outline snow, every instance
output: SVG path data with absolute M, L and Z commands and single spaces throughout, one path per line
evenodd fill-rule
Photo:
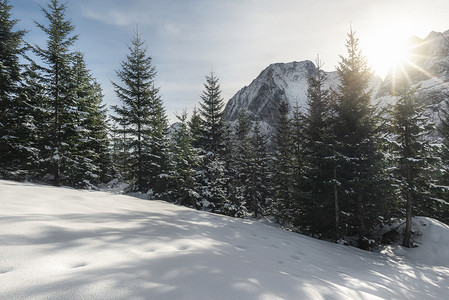
M 449 227 L 431 219 L 417 219 L 427 224 L 421 227 L 420 247 L 412 249 L 402 249 L 403 255 L 372 253 L 346 246 L 328 243 L 283 230 L 268 223 L 238 219 L 193 210 L 159 201 L 148 201 L 127 196 L 95 191 L 84 191 L 0 180 L 0 299 L 449 299 L 449 267 L 441 263 L 442 259 L 448 260 Z
M 410 249 L 406 249 L 399 245 L 387 246 L 381 251 L 381 253 L 398 257 L 403 257 L 409 260 L 423 264 L 435 266 L 440 266 L 449 268 L 449 251 L 448 247 L 449 243 L 449 226 L 436 220 L 425 217 L 415 217 L 412 221 L 412 241 L 417 247 Z M 397 223 L 391 225 L 391 228 L 398 228 L 401 232 L 406 224 L 397 222 Z

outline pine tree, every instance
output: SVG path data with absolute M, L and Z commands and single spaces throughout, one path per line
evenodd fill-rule
M 252 189 L 250 181 L 251 172 L 254 171 L 252 167 L 253 154 L 254 156 L 252 145 L 249 136 L 251 128 L 249 120 L 243 111 L 242 111 L 239 116 L 233 135 L 230 140 L 233 142 L 233 147 L 230 151 L 229 163 L 227 164 L 228 174 L 231 180 L 229 189 L 231 192 L 229 197 L 231 202 L 235 204 L 238 207 L 247 207 L 249 201 L 252 201 Z M 246 208 L 240 212 L 240 215 L 246 215 Z
M 233 215 L 237 209 L 233 207 L 228 199 L 229 191 L 228 193 L 229 177 L 226 176 L 226 169 L 224 161 L 213 155 L 210 151 L 204 159 L 208 161 L 205 166 L 205 170 L 201 170 L 202 174 L 202 183 L 200 195 L 201 199 L 198 203 L 196 208 L 217 213 L 229 215 Z
M 397 182 L 398 193 L 401 200 L 405 203 L 406 219 L 406 224 L 404 233 L 403 246 L 410 247 L 411 229 L 411 219 L 414 212 L 430 214 L 430 211 L 426 211 L 426 207 L 431 206 L 434 198 L 431 192 L 431 188 L 433 168 L 432 165 L 435 156 L 428 138 L 434 130 L 433 124 L 429 123 L 426 114 L 426 108 L 422 101 L 416 96 L 417 90 L 411 86 L 405 78 L 399 85 L 394 94 L 396 101 L 392 112 L 394 140 L 392 144 L 392 151 L 395 163 L 395 175 Z
M 31 149 L 31 124 L 29 108 L 24 101 L 24 98 L 20 96 L 22 80 L 20 58 L 23 54 L 23 41 L 24 31 L 14 31 L 13 28 L 17 24 L 18 20 L 11 19 L 11 11 L 12 7 L 7 0 L 1 0 L 0 3 L 0 114 L 0 177 L 10 178 L 15 179 L 24 177 L 18 173 L 25 173 L 29 163 L 33 160 L 33 149 Z
M 442 138 L 441 149 L 440 154 L 442 170 L 442 174 L 439 181 L 439 185 L 443 188 L 440 189 L 440 197 L 444 199 L 448 199 L 449 193 L 449 95 L 445 94 L 446 98 L 443 104 L 443 108 L 440 110 L 441 114 L 440 123 L 438 127 L 438 131 Z M 438 219 L 449 225 L 449 201 L 441 201 L 442 205 L 441 206 L 440 212 L 438 215 Z
M 205 90 L 202 92 L 199 112 L 201 117 L 201 145 L 206 152 L 211 152 L 215 155 L 219 155 L 223 145 L 222 145 L 224 130 L 224 102 L 222 97 L 219 82 L 218 84 L 219 79 L 211 72 L 209 76 L 206 76 L 206 82 L 204 85 Z
M 74 57 L 73 74 L 73 83 L 75 87 L 75 94 L 77 106 L 77 136 L 74 137 L 77 141 L 76 152 L 76 158 L 78 162 L 74 167 L 74 186 L 94 188 L 100 183 L 104 183 L 112 179 L 112 163 L 109 148 L 108 126 L 106 120 L 107 116 L 105 106 L 102 102 L 103 96 L 100 85 L 95 80 L 87 69 L 82 52 L 77 52 Z
M 172 137 L 171 154 L 171 160 L 172 165 L 169 178 L 170 182 L 170 194 L 169 196 L 172 201 L 189 207 L 195 207 L 200 200 L 200 184 L 201 178 L 198 171 L 201 161 L 200 151 L 192 146 L 193 142 L 192 134 L 187 123 L 187 113 L 184 111 L 182 115 L 177 115 L 177 117 L 180 122 L 179 126 L 175 130 Z
M 276 217 L 281 224 L 291 225 L 294 218 L 295 211 L 293 195 L 293 158 L 293 152 L 292 131 L 290 121 L 288 116 L 289 110 L 289 105 L 285 102 L 283 102 L 279 105 L 277 123 L 278 121 L 278 127 L 274 142 L 274 149 L 275 151 L 273 161 L 273 181 L 275 193 L 274 195 L 273 212 Z
M 192 145 L 194 148 L 201 149 L 201 126 L 202 121 L 197 109 L 195 107 L 192 113 L 192 115 L 188 123 L 190 134 L 191 132 L 192 138 Z
M 371 74 L 366 59 L 358 48 L 358 40 L 351 28 L 346 44 L 347 57 L 340 56 L 340 61 L 337 69 L 340 79 L 336 104 L 336 111 L 337 115 L 335 127 L 336 139 L 335 149 L 341 160 L 337 170 L 338 180 L 341 184 L 340 203 L 340 209 L 349 217 L 345 219 L 345 226 L 349 235 L 357 234 L 359 238 L 359 246 L 363 248 L 370 247 L 367 243 L 370 234 L 375 225 L 379 222 L 382 215 L 382 202 L 384 198 L 378 194 L 381 190 L 383 158 L 377 146 L 376 120 L 374 116 L 374 110 L 370 103 L 371 97 L 371 91 L 369 85 Z M 376 185 L 377 189 L 373 189 Z
M 271 201 L 271 196 L 272 192 L 271 187 L 271 182 L 272 178 L 270 168 L 271 170 L 271 160 L 267 148 L 267 142 L 265 137 L 261 130 L 260 124 L 256 122 L 253 128 L 253 134 L 250 138 L 251 150 L 251 155 L 249 159 L 249 166 L 247 172 L 247 193 L 246 206 L 249 212 L 256 218 L 260 217 L 268 213 L 268 209 Z
M 158 94 L 160 90 L 154 86 L 156 71 L 152 63 L 152 58 L 146 54 L 147 50 L 144 46 L 145 42 L 141 40 L 141 35 L 137 31 L 128 48 L 130 52 L 125 61 L 121 62 L 121 70 L 115 72 L 124 85 L 113 83 L 117 97 L 122 101 L 122 106 L 113 106 L 116 115 L 111 117 L 121 126 L 119 133 L 125 137 L 127 145 L 125 147 L 129 154 L 124 163 L 126 180 L 130 183 L 134 190 L 153 193 L 154 195 L 164 192 L 166 187 L 168 146 L 167 134 L 168 124 L 162 102 Z
M 39 108 L 41 115 L 41 122 L 37 124 L 38 132 L 42 134 L 39 138 L 38 145 L 41 155 L 41 167 L 45 173 L 51 173 L 52 180 L 54 185 L 70 184 L 73 164 L 75 163 L 72 150 L 76 147 L 76 142 L 72 139 L 76 134 L 76 115 L 72 112 L 76 111 L 77 104 L 75 101 L 72 70 L 73 54 L 69 49 L 77 39 L 78 35 L 72 35 L 74 28 L 70 20 L 66 20 L 66 5 L 61 3 L 57 0 L 50 0 L 47 4 L 47 8 L 41 8 L 48 21 L 48 26 L 35 22 L 38 28 L 42 30 L 48 37 L 45 49 L 35 44 L 32 49 L 35 55 L 42 60 L 43 66 L 32 62 L 32 69 L 36 69 L 36 73 L 39 77 L 37 81 L 45 88 L 43 102 Z
M 302 143 L 304 160 L 304 180 L 302 200 L 303 214 L 301 217 L 301 224 L 305 232 L 323 237 L 332 237 L 338 239 L 339 217 L 338 192 L 335 196 L 336 186 L 334 172 L 336 163 L 333 148 L 333 136 L 332 117 L 333 117 L 330 91 L 325 89 L 324 85 L 327 78 L 327 74 L 321 71 L 321 62 L 317 59 L 317 71 L 309 79 L 307 111 L 304 117 L 304 126 Z

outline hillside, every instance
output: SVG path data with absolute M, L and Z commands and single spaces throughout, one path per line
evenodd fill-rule
M 423 234 L 423 245 L 414 249 L 387 248 L 383 254 L 365 252 L 354 248 L 320 241 L 283 230 L 266 223 L 231 218 L 193 210 L 159 201 L 150 201 L 103 192 L 94 192 L 4 181 L 0 181 L 0 299 L 449 299 L 449 267 L 442 265 L 440 258 L 428 246 L 446 242 L 449 235 L 449 227 L 425 218 L 421 220 L 432 223 Z M 438 255 L 447 255 L 447 245 Z M 423 262 L 422 257 L 433 257 Z

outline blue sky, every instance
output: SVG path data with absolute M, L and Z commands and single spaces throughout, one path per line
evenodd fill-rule
M 200 0 L 67 0 L 67 14 L 74 24 L 79 35 L 76 48 L 85 54 L 88 67 L 101 84 L 105 95 L 104 101 L 109 105 L 119 104 L 109 80 L 117 81 L 115 71 L 128 53 L 127 47 L 137 26 L 147 42 L 148 51 L 158 72 L 156 82 L 160 88 L 169 119 L 174 122 L 174 112 L 191 111 L 199 101 L 206 75 L 212 70 L 220 79 L 223 98 L 227 101 L 240 89 L 251 82 L 259 73 L 271 63 L 310 60 L 314 61 L 318 53 L 326 71 L 333 71 L 339 60 L 339 54 L 345 54 L 345 39 L 351 23 L 358 35 L 363 53 L 367 56 L 373 68 L 379 75 L 384 76 L 386 55 L 391 47 L 413 35 L 423 38 L 431 31 L 445 31 L 449 29 L 449 0 L 369 0 Z M 25 41 L 45 45 L 45 35 L 33 24 L 33 20 L 46 23 L 39 6 L 45 6 L 45 0 L 11 0 L 13 17 L 20 20 L 17 28 L 28 30 Z

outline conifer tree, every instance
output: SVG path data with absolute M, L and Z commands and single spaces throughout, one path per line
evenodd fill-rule
M 39 109 L 41 113 L 41 122 L 37 124 L 39 132 L 43 135 L 39 137 L 38 145 L 41 155 L 41 168 L 52 175 L 53 184 L 58 185 L 62 183 L 71 184 L 72 165 L 75 163 L 72 150 L 76 147 L 76 142 L 72 138 L 76 135 L 76 116 L 74 112 L 77 106 L 74 95 L 73 76 L 72 70 L 73 54 L 70 49 L 79 36 L 73 35 L 74 27 L 70 20 L 66 20 L 66 5 L 61 3 L 57 0 L 50 0 L 47 4 L 47 8 L 41 8 L 48 22 L 48 26 L 35 22 L 38 28 L 42 30 L 47 36 L 46 49 L 36 44 L 32 48 L 34 54 L 40 59 L 43 64 L 33 63 L 36 73 L 39 77 L 37 81 L 45 88 L 43 100 Z
M 152 64 L 152 58 L 146 54 L 147 50 L 144 46 L 145 43 L 137 31 L 128 48 L 130 52 L 125 61 L 121 62 L 121 70 L 115 72 L 123 85 L 112 82 L 117 96 L 122 102 L 122 106 L 113 106 L 116 115 L 112 117 L 121 126 L 119 134 L 126 136 L 128 155 L 124 164 L 127 170 L 124 175 L 134 190 L 152 193 L 156 195 L 164 192 L 166 187 L 168 146 L 167 134 L 168 124 L 162 102 L 159 96 L 159 89 L 155 87 L 154 82 L 156 74 L 155 68 Z
M 404 233 L 403 246 L 410 247 L 411 229 L 411 219 L 415 212 L 428 214 L 432 212 L 426 209 L 426 207 L 432 206 L 433 196 L 431 192 L 432 174 L 434 171 L 432 164 L 435 156 L 428 138 L 434 130 L 433 124 L 429 123 L 426 114 L 425 104 L 416 96 L 417 90 L 411 87 L 405 78 L 399 85 L 394 94 L 396 101 L 392 112 L 394 140 L 392 144 L 392 151 L 395 162 L 395 170 L 394 174 L 397 181 L 398 193 L 400 198 L 405 205 L 405 210 L 406 224 Z
M 218 84 L 219 79 L 211 72 L 209 76 L 206 76 L 206 82 L 204 85 L 205 90 L 202 92 L 199 112 L 201 117 L 201 144 L 206 152 L 211 152 L 215 155 L 219 155 L 222 148 L 223 137 L 225 128 L 223 116 L 224 116 L 224 102 L 222 97 L 219 82 Z
M 449 95 L 445 94 L 446 98 L 443 104 L 443 108 L 439 111 L 441 111 L 440 123 L 438 127 L 438 131 L 442 138 L 441 148 L 440 155 L 441 160 L 442 172 L 439 182 L 439 184 L 442 188 L 440 190 L 441 198 L 448 199 L 449 195 Z M 444 201 L 444 199 L 441 203 L 440 215 L 439 213 L 438 219 L 448 224 L 449 222 L 449 201 Z
M 261 130 L 260 124 L 256 122 L 253 128 L 253 134 L 250 138 L 251 149 L 252 151 L 250 159 L 250 166 L 247 171 L 248 183 L 248 188 L 246 204 L 249 213 L 252 213 L 253 217 L 257 218 L 269 213 L 268 209 L 271 201 L 271 196 L 272 192 L 271 187 L 271 182 L 272 178 L 270 168 L 271 170 L 271 159 L 268 152 L 266 138 Z
M 200 200 L 200 184 L 201 178 L 198 170 L 201 162 L 201 158 L 199 149 L 192 146 L 193 142 L 192 134 L 189 129 L 187 121 L 187 113 L 183 112 L 181 115 L 177 115 L 177 117 L 180 122 L 179 126 L 175 130 L 172 137 L 171 153 L 171 157 L 170 188 L 170 199 L 175 202 L 190 207 L 197 206 L 197 204 Z
M 282 102 L 279 106 L 278 111 L 278 119 L 277 117 L 278 127 L 274 142 L 274 149 L 275 151 L 273 159 L 273 181 L 275 193 L 274 195 L 273 212 L 277 219 L 282 224 L 290 225 L 293 220 L 295 212 L 294 210 L 293 187 L 293 154 L 292 131 L 290 121 L 288 116 L 289 112 L 289 107 L 286 102 Z
M 21 72 L 20 58 L 23 54 L 23 41 L 24 31 L 14 31 L 14 27 L 18 21 L 11 19 L 11 11 L 12 7 L 7 0 L 1 0 L 0 3 L 0 108 L 0 177 L 17 179 L 18 173 L 26 170 L 34 151 L 31 148 L 31 124 L 29 109 L 20 93 L 22 77 Z
M 103 96 L 101 88 L 87 68 L 82 53 L 78 52 L 74 54 L 73 77 L 73 81 L 77 106 L 77 136 L 73 137 L 76 139 L 76 158 L 78 162 L 74 167 L 74 186 L 94 188 L 100 183 L 105 183 L 111 179 L 112 163 L 109 148 L 108 126 L 106 120 L 106 111 L 105 106 L 102 102 Z
M 327 74 L 321 71 L 321 62 L 317 59 L 317 71 L 309 79 L 307 111 L 304 117 L 304 127 L 302 143 L 304 159 L 304 182 L 302 200 L 303 213 L 301 217 L 301 224 L 305 232 L 323 237 L 331 237 L 338 238 L 339 217 L 338 202 L 338 197 L 335 197 L 335 191 L 334 172 L 336 163 L 333 148 L 332 108 L 329 90 L 324 89 L 324 85 L 327 78 Z
M 192 115 L 188 123 L 190 134 L 191 132 L 192 140 L 192 145 L 194 148 L 201 149 L 201 123 L 202 123 L 200 114 L 199 114 L 197 109 L 195 107 L 192 113 Z
M 251 128 L 250 123 L 244 111 L 243 110 L 240 114 L 234 129 L 234 134 L 231 139 L 233 146 L 230 151 L 229 163 L 227 164 L 228 174 L 230 178 L 230 201 L 238 206 L 245 207 L 252 196 L 250 194 L 252 189 L 249 180 L 252 167 L 253 151 L 249 136 Z
M 341 56 L 337 69 L 340 79 L 336 104 L 336 110 L 337 116 L 335 124 L 336 142 L 335 148 L 341 160 L 337 170 L 338 179 L 341 184 L 340 207 L 348 217 L 345 221 L 345 226 L 348 230 L 349 235 L 357 234 L 359 238 L 359 246 L 363 248 L 369 247 L 367 241 L 372 229 L 380 220 L 379 216 L 382 216 L 382 195 L 376 194 L 381 192 L 383 158 L 377 146 L 376 121 L 371 103 L 371 92 L 369 85 L 371 74 L 366 59 L 358 48 L 358 40 L 351 28 L 346 44 L 347 57 Z M 378 190 L 371 187 L 378 186 Z

